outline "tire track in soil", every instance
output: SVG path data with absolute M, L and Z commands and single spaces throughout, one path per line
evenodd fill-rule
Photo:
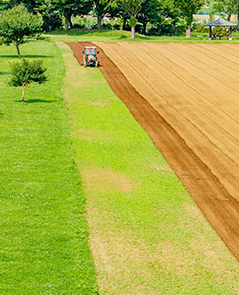
M 193 92 L 191 88 L 186 87 L 182 80 L 178 81 L 177 77 L 182 67 L 177 68 L 175 75 L 170 74 L 169 77 L 166 68 L 166 61 L 164 60 L 164 68 L 162 71 L 162 66 L 158 66 L 163 58 L 162 54 L 156 53 L 156 44 L 150 44 L 150 48 L 143 46 L 139 43 L 134 45 L 121 43 L 112 45 L 107 44 L 103 44 L 104 49 L 106 48 L 108 55 L 113 58 L 118 67 L 126 74 L 128 79 L 132 85 L 136 85 L 136 88 L 161 115 L 162 117 L 167 118 L 168 123 L 174 127 L 180 135 L 195 152 L 201 160 L 208 164 L 214 175 L 218 176 L 222 183 L 227 189 L 231 195 L 236 196 L 239 201 L 237 190 L 238 180 L 234 175 L 239 175 L 239 168 L 237 163 L 238 155 L 238 142 L 233 139 L 228 140 L 228 136 L 221 140 L 223 133 L 219 129 L 223 127 L 222 121 L 228 116 L 226 112 L 218 122 L 218 109 L 215 104 L 214 109 L 211 105 L 209 112 L 208 106 L 202 106 L 206 99 L 199 93 Z M 151 53 L 145 54 L 144 50 L 150 52 L 151 48 L 156 56 L 160 56 L 160 61 L 153 60 L 149 57 Z M 214 127 L 210 119 L 213 113 L 216 120 Z M 227 124 L 227 130 L 233 130 L 235 126 Z M 198 104 L 198 100 L 201 100 L 200 104 L 200 108 L 194 109 Z M 197 79 L 192 84 L 198 85 L 199 80 Z M 238 134 L 238 125 L 237 128 L 234 134 Z M 190 71 L 187 75 L 191 78 Z M 222 179 L 221 176 L 223 170 L 224 174 Z M 231 167 L 234 167 L 233 174 Z M 202 116 L 201 108 L 204 113 Z M 166 105 L 161 103 L 165 101 Z M 139 59 L 140 65 L 137 63 Z
M 103 44 L 103 48 L 107 50 L 107 53 L 127 76 L 127 78 L 137 89 L 162 116 L 179 132 L 180 136 L 186 140 L 188 146 L 192 148 L 201 160 L 205 162 L 212 171 L 212 173 L 218 177 L 227 190 L 235 199 L 239 200 L 238 191 L 238 177 L 239 173 L 238 158 L 238 139 L 238 129 L 237 116 L 238 112 L 232 103 L 238 100 L 238 92 L 233 98 L 228 99 L 227 92 L 216 95 L 214 90 L 209 91 L 207 95 L 211 100 L 204 96 L 205 91 L 204 86 L 199 87 L 201 80 L 205 78 L 203 74 L 200 70 L 196 79 L 193 79 L 194 71 L 188 71 L 185 77 L 184 70 L 188 68 L 188 64 L 184 62 L 180 63 L 181 58 L 175 58 L 175 53 L 170 59 L 173 64 L 170 68 L 174 70 L 175 74 L 169 77 L 166 69 L 168 66 L 168 58 L 164 60 L 164 55 L 169 53 L 165 49 L 166 45 L 151 44 L 142 46 L 140 43 L 132 45 L 130 44 L 123 45 L 120 43 L 116 49 L 114 45 Z M 145 54 L 146 51 L 149 52 L 153 51 L 155 56 L 160 56 L 160 61 L 150 61 Z M 220 120 L 217 105 L 224 104 L 225 111 L 221 113 Z M 140 72 L 145 79 L 139 84 L 135 76 Z M 209 102 L 213 100 L 217 98 L 214 107 L 210 105 L 210 109 L 205 105 L 205 101 Z M 145 89 L 149 84 L 151 89 L 156 88 L 157 95 L 153 94 L 151 90 L 142 89 L 142 84 Z M 190 88 L 186 87 L 186 82 L 189 84 L 191 79 L 191 84 L 198 92 L 192 92 Z M 157 73 L 158 66 L 163 60 L 164 70 Z M 137 65 L 136 60 L 140 60 L 142 63 L 147 60 L 147 68 L 143 63 L 142 66 Z M 163 97 L 167 102 L 167 108 L 161 105 Z M 167 86 L 161 81 L 161 77 L 166 78 Z M 214 127 L 210 119 L 214 117 L 215 121 Z M 122 67 L 121 59 L 125 60 L 125 66 Z M 177 60 L 179 67 L 175 67 L 174 60 Z M 176 79 L 181 76 L 181 83 Z M 120 58 L 116 58 L 118 51 Z M 112 47 L 115 51 L 115 56 L 112 51 Z M 222 92 L 222 87 L 217 86 Z M 160 47 L 160 53 L 156 50 Z M 162 48 L 165 54 L 161 54 Z M 197 106 L 200 99 L 200 107 Z M 157 79 L 155 82 L 155 75 L 157 75 Z M 130 50 L 135 55 L 130 54 Z M 129 71 L 134 73 L 129 75 Z M 188 102 L 192 102 L 189 107 Z M 174 47 L 178 49 L 178 45 Z M 140 48 L 140 52 L 136 49 Z M 222 127 L 226 133 L 222 131 Z M 167 114 L 164 113 L 167 109 Z M 121 47 L 124 47 L 123 51 Z
M 112 89 L 127 107 L 133 116 L 141 125 L 149 135 L 155 145 L 162 154 L 168 163 L 174 171 L 213 228 L 218 234 L 239 262 L 239 204 L 226 190 L 218 178 L 213 174 L 209 168 L 198 156 L 193 150 L 188 147 L 185 141 L 167 121 L 167 118 L 162 117 L 158 111 L 153 108 L 145 98 L 141 96 L 129 82 L 117 67 L 98 45 L 100 53 L 100 61 L 101 65 L 100 70 L 106 79 Z M 80 64 L 82 57 L 83 46 L 95 45 L 89 42 L 66 42 L 74 52 L 74 55 Z

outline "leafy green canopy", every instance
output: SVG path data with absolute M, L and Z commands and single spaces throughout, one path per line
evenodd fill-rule
M 8 83 L 11 86 L 16 86 L 14 87 L 22 86 L 26 86 L 24 85 L 29 84 L 32 82 L 36 82 L 40 84 L 45 82 L 47 79 L 45 75 L 45 71 L 47 70 L 43 65 L 43 61 L 41 60 L 32 61 L 32 62 L 27 60 L 24 58 L 19 62 L 14 62 L 10 64 L 10 71 L 12 75 L 11 78 Z
M 203 5 L 205 1 L 203 0 L 174 0 L 175 6 L 180 10 L 183 17 L 184 15 L 186 23 L 188 27 L 186 32 L 186 36 L 187 38 L 191 38 L 191 24 L 193 20 L 193 15 L 197 13 L 201 8 Z
M 187 25 L 191 24 L 191 23 L 193 19 L 193 15 L 197 13 L 200 10 L 204 3 L 204 0 L 174 0 L 175 6 L 179 8 L 181 10 L 182 14 L 185 18 Z
M 129 24 L 131 27 L 131 39 L 134 39 L 135 37 L 135 26 L 137 22 L 137 18 L 136 17 L 142 7 L 142 2 L 143 4 L 144 0 L 116 0 L 116 2 L 115 3 L 130 16 L 130 20 Z
M 232 14 L 237 13 L 238 13 L 239 3 L 239 1 L 237 0 L 214 0 L 216 1 L 212 1 L 212 7 L 214 12 L 225 13 L 227 14 L 227 19 L 229 22 L 232 15 Z
M 162 24 L 165 20 L 165 18 L 169 18 L 171 22 L 175 25 L 178 20 L 179 14 L 179 10 L 175 8 L 172 1 L 168 0 L 146 0 L 142 3 L 142 7 L 140 11 L 137 16 L 137 20 L 141 23 L 143 24 L 143 34 L 146 34 L 146 26 L 149 21 L 151 25 L 156 26 L 162 26 Z
M 67 30 L 70 26 L 71 29 L 73 26 L 71 21 L 71 17 L 73 16 L 77 16 L 86 15 L 93 9 L 93 0 L 49 0 L 50 5 L 56 10 L 57 10 L 64 15 L 65 21 L 65 27 Z
M 39 17 L 28 12 L 26 8 L 20 5 L 9 10 L 3 12 L 0 18 L 0 35 L 3 39 L 3 44 L 10 45 L 12 42 L 16 46 L 19 58 L 20 56 L 19 45 L 27 42 L 31 38 L 39 38 L 41 31 L 42 21 Z

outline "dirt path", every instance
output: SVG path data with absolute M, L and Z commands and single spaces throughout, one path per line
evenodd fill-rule
M 239 106 L 239 57 L 239 45 L 181 44 L 109 43 L 96 43 L 100 50 L 101 71 L 116 94 L 127 106 L 135 118 L 147 132 L 156 146 L 163 155 L 184 185 L 207 219 L 220 236 L 239 262 L 239 184 L 238 180 L 239 172 L 239 135 L 239 120 L 238 116 Z M 90 43 L 84 43 L 68 42 L 79 62 L 81 61 L 83 46 Z

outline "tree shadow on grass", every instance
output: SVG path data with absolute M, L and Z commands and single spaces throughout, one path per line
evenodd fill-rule
M 121 35 L 123 36 L 119 37 L 119 39 L 125 39 L 129 38 L 125 35 Z
M 152 38 L 152 36 L 141 35 L 142 34 L 136 33 L 136 38 L 131 40 L 130 35 L 130 31 L 122 30 L 122 31 L 107 29 L 101 29 L 100 31 L 96 29 L 76 29 L 74 28 L 66 31 L 64 30 L 60 31 L 56 31 L 48 32 L 48 34 L 54 36 L 54 35 L 58 35 L 77 36 L 90 36 L 94 35 L 95 37 L 99 37 L 102 35 L 104 36 L 102 37 L 107 37 L 107 32 L 109 35 L 109 37 L 113 37 L 116 41 L 118 39 L 120 40 L 125 39 L 129 39 L 130 41 L 134 41 L 138 39 L 147 40 L 151 40 Z M 111 36 L 112 34 L 113 31 L 113 36 Z M 118 34 L 116 33 L 119 32 Z
M 95 32 L 99 33 L 97 34 L 103 33 L 103 32 L 99 31 L 95 29 L 96 30 L 91 29 L 93 30 L 85 29 L 80 30 L 74 29 L 69 30 L 55 31 L 49 32 L 49 35 L 70 35 L 68 36 L 77 35 L 75 34 L 80 35 L 90 35 L 88 34 L 92 35 Z M 106 32 L 108 30 L 105 30 L 104 33 Z
M 54 56 L 42 55 L 22 55 L 22 57 L 27 58 L 51 58 Z M 9 58 L 13 59 L 17 58 L 15 59 L 21 59 L 17 56 L 19 55 L 1 55 L 0 58 Z
M 28 100 L 24 100 L 24 104 L 39 103 L 53 103 L 57 101 L 55 100 L 51 100 L 37 99 L 30 99 Z M 23 101 L 19 100 L 15 100 L 16 102 L 20 102 L 20 103 Z
M 0 72 L 0 75 L 3 75 L 10 74 L 10 72 Z

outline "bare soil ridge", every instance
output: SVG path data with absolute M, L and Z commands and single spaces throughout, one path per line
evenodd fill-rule
M 239 262 L 239 186 L 238 177 L 239 173 L 238 156 L 238 148 L 239 140 L 238 133 L 239 121 L 237 117 L 239 106 L 238 95 L 239 89 L 237 81 L 239 60 L 237 56 L 239 49 L 239 45 L 178 44 L 98 43 L 96 47 L 100 47 L 100 70 L 117 96 L 124 102 L 134 117 L 148 133 L 155 145 L 163 155 L 209 222 Z M 73 51 L 80 64 L 83 47 L 91 44 L 87 42 L 67 42 Z

